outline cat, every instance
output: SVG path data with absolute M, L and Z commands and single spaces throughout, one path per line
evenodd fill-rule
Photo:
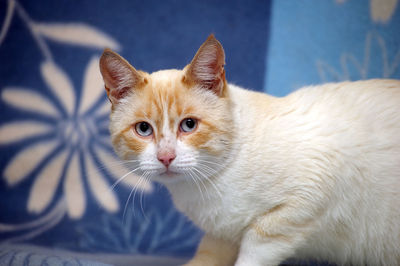
M 303 88 L 285 97 L 279 98 L 241 88 L 228 83 L 225 76 L 225 55 L 222 44 L 211 34 L 201 46 L 190 63 L 182 70 L 162 70 L 151 74 L 137 70 L 119 55 L 107 48 L 101 56 L 100 67 L 108 97 L 111 102 L 110 129 L 113 146 L 119 156 L 131 164 L 137 174 L 165 185 L 170 192 L 175 206 L 205 232 L 195 256 L 187 265 L 231 265 L 242 266 L 277 265 L 289 258 L 321 260 L 338 264 L 369 265 L 400 265 L 400 81 L 377 79 L 364 81 L 333 83 Z

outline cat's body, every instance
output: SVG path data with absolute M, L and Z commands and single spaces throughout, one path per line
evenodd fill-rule
M 113 54 L 103 55 L 102 71 L 113 107 L 111 118 L 111 134 L 116 151 L 125 159 L 140 159 L 140 172 L 165 184 L 170 191 L 176 206 L 207 233 L 190 265 L 276 265 L 290 257 L 325 260 L 341 264 L 396 265 L 400 263 L 400 81 L 388 80 L 375 80 L 329 84 L 302 89 L 284 98 L 276 98 L 259 93 L 248 91 L 226 83 L 223 68 L 223 50 L 214 38 L 210 37 L 196 55 L 191 64 L 182 71 L 173 70 L 147 74 L 125 67 L 126 63 Z M 134 91 L 126 94 L 125 88 Z M 147 121 L 149 125 L 143 125 L 141 121 Z
M 212 196 L 211 201 L 204 195 L 205 201 L 194 191 L 188 191 L 185 183 L 169 185 L 176 206 L 206 231 L 217 237 L 239 243 L 246 229 L 263 216 L 268 220 L 268 212 L 276 213 L 275 221 L 267 221 L 262 233 L 276 238 L 287 237 L 284 244 L 290 244 L 293 229 L 306 234 L 299 244 L 300 249 L 288 250 L 290 256 L 327 259 L 340 263 L 348 263 L 378 265 L 385 261 L 387 265 L 398 265 L 400 255 L 400 81 L 372 80 L 354 83 L 341 83 L 303 89 L 285 98 L 279 99 L 229 86 L 234 106 L 234 129 L 236 133 L 231 161 L 226 169 L 214 180 L 223 200 L 209 183 L 207 188 Z M 183 197 L 180 191 L 184 191 L 188 194 Z

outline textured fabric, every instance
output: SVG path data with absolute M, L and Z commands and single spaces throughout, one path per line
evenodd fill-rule
M 46 248 L 29 245 L 20 245 L 4 244 L 0 246 L 0 266 L 36 266 L 40 265 L 59 266 L 111 266 L 109 265 L 120 266 L 136 265 L 143 266 L 172 266 L 181 265 L 185 263 L 188 259 L 156 256 L 150 256 L 119 254 L 93 254 L 60 250 L 50 248 Z
M 126 176 L 129 170 L 113 153 L 109 138 L 108 127 L 109 103 L 106 97 L 98 68 L 98 60 L 104 47 L 108 47 L 120 53 L 138 69 L 150 72 L 168 68 L 182 68 L 191 60 L 195 52 L 210 33 L 214 33 L 225 47 L 227 78 L 231 82 L 244 87 L 283 96 L 301 86 L 329 81 L 352 80 L 371 78 L 400 78 L 400 10 L 397 0 L 313 0 L 295 1 L 217 0 L 193 1 L 181 0 L 155 1 L 135 1 L 0 0 L 0 243 L 25 244 L 59 248 L 77 252 L 105 254 L 167 256 L 186 258 L 192 255 L 202 233 L 173 207 L 167 191 L 159 185 L 149 183 L 133 175 Z M 0 266 L 10 258 L 7 248 L 0 256 Z M 25 256 L 28 252 L 25 248 L 20 255 Z M 68 255 L 63 261 L 70 262 Z
M 271 10 L 272 15 L 271 22 L 270 38 L 264 90 L 273 95 L 282 96 L 302 86 L 318 83 L 377 78 L 400 78 L 400 11 L 398 0 L 332 0 L 326 1 L 310 0 L 308 1 L 274 1 Z
M 187 257 L 193 254 L 202 233 L 174 208 L 167 192 L 161 186 L 144 181 L 131 174 L 119 182 L 129 171 L 113 154 L 108 131 L 108 117 L 110 108 L 98 67 L 98 60 L 103 48 L 108 47 L 120 53 L 138 69 L 150 72 L 167 68 L 182 68 L 189 63 L 198 48 L 211 32 L 223 43 L 227 56 L 227 76 L 231 81 L 246 87 L 262 90 L 264 79 L 269 23 L 269 1 L 188 1 L 184 0 L 168 1 L 54 1 L 2 0 L 0 4 L 0 174 L 0 242 L 24 243 L 68 249 L 73 251 Z

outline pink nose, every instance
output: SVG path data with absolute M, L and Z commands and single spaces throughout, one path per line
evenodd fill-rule
M 171 152 L 167 152 L 163 153 L 158 153 L 157 156 L 158 160 L 162 163 L 167 167 L 169 166 L 176 157 L 175 153 Z

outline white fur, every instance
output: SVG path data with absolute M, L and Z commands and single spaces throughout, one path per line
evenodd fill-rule
M 240 248 L 235 266 L 277 265 L 288 257 L 320 259 L 340 264 L 369 265 L 400 265 L 400 81 L 372 80 L 351 83 L 330 84 L 302 89 L 284 98 L 275 98 L 229 85 L 229 92 L 233 105 L 235 137 L 226 164 L 216 176 L 209 177 L 213 183 L 205 182 L 201 185 L 208 189 L 205 197 L 197 187 L 185 182 L 166 184 L 178 209 L 185 213 L 210 236 Z M 201 255 L 189 265 L 200 265 Z
M 195 257 L 188 265 L 231 265 L 242 266 L 277 265 L 289 257 L 304 259 L 313 258 L 341 264 L 364 265 L 400 265 L 400 80 L 375 80 L 340 83 L 304 88 L 284 98 L 275 98 L 265 94 L 248 91 L 232 85 L 224 86 L 224 49 L 212 35 L 199 50 L 191 64 L 182 71 L 172 70 L 160 71 L 149 75 L 138 72 L 119 56 L 106 50 L 99 63 L 113 106 L 110 127 L 113 144 L 120 157 L 129 160 L 136 167 L 132 172 L 164 183 L 170 191 L 175 205 L 206 232 Z M 140 139 L 139 147 L 131 148 L 130 141 L 138 141 L 131 125 L 137 124 L 135 112 L 145 107 L 140 90 L 132 89 L 142 79 L 148 90 L 152 86 L 170 97 L 166 89 L 179 89 L 185 103 L 190 102 L 200 116 L 199 121 L 197 138 L 207 143 L 196 143 L 179 137 L 179 122 L 193 115 L 185 112 L 185 117 L 169 117 L 168 105 L 163 106 L 163 126 L 159 129 L 147 116 L 140 118 L 150 123 L 156 133 L 152 138 Z M 168 168 L 156 158 L 159 151 L 177 155 Z M 192 82 L 196 83 L 193 88 L 181 88 Z M 129 92 L 117 90 L 132 87 Z M 207 122 L 214 124 L 207 131 Z M 163 98 L 164 103 L 171 102 Z

